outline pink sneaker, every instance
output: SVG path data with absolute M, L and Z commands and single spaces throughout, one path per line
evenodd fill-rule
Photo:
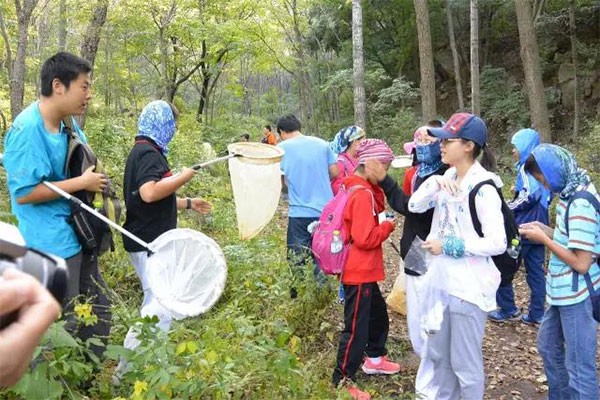
M 402 367 L 397 363 L 392 362 L 387 359 L 387 356 L 383 356 L 379 363 L 374 363 L 369 360 L 371 359 L 367 357 L 362 367 L 362 369 L 365 373 L 370 375 L 379 374 L 384 374 L 389 375 L 399 373 Z
M 355 386 L 351 386 L 346 389 L 348 392 L 353 398 L 353 399 L 360 400 L 370 400 L 371 398 L 370 394 L 366 392 L 360 390 L 356 387 Z

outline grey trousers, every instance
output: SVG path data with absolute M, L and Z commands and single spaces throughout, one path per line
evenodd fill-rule
M 457 399 L 472 400 L 483 400 L 485 382 L 483 361 L 482 346 L 486 320 L 486 314 L 478 306 L 450 295 L 449 306 L 445 309 L 441 329 L 432 336 L 428 337 L 422 363 L 433 363 L 434 375 L 431 385 L 437 389 L 436 400 L 453 400 Z

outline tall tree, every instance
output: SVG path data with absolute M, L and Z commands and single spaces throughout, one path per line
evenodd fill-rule
M 80 56 L 89 62 L 93 69 L 101 35 L 102 29 L 106 21 L 109 1 L 107 0 L 97 0 L 95 9 L 86 31 L 80 50 Z M 87 113 L 87 109 L 83 115 L 76 117 L 77 121 L 80 126 L 84 126 Z
M 12 68 L 10 79 L 11 118 L 14 120 L 21 111 L 23 106 L 24 90 L 24 79 L 26 68 L 26 56 L 28 41 L 28 30 L 32 14 L 39 0 L 15 0 L 16 13 L 17 17 L 18 27 L 17 53 Z
M 446 9 L 448 29 L 450 45 L 452 53 L 456 88 L 458 101 L 459 109 L 464 109 L 464 97 L 463 93 L 459 59 L 456 42 L 454 30 L 454 24 L 451 7 L 451 0 L 446 0 Z
M 67 0 L 60 0 L 59 7 L 59 15 L 58 38 L 58 51 L 62 52 L 66 50 L 67 26 Z
M 573 136 L 576 137 L 579 132 L 580 108 L 580 98 L 578 78 L 578 71 L 577 46 L 576 26 L 575 11 L 575 0 L 569 0 L 569 30 L 571 42 L 571 47 L 573 70 L 573 89 L 574 91 L 573 96 L 574 104 Z
M 538 45 L 533 23 L 531 2 L 528 0 L 515 0 L 518 27 L 520 43 L 520 53 L 523 65 L 526 86 L 528 95 L 530 110 L 532 127 L 538 131 L 543 141 L 547 142 L 551 141 L 551 133 L 544 89 L 540 67 L 540 62 Z
M 421 78 L 420 82 L 420 86 L 422 106 L 422 115 L 425 120 L 431 120 L 436 118 L 436 113 L 435 77 L 429 19 L 429 12 L 427 0 L 414 0 L 414 4 L 416 16 L 419 49 L 420 71 Z
M 364 66 L 363 37 L 362 24 L 363 24 L 361 0 L 353 0 L 352 5 L 352 34 L 353 56 L 353 76 L 354 98 L 354 116 L 355 124 L 366 130 L 366 98 L 364 84 Z
M 470 60 L 471 68 L 471 103 L 472 113 L 476 115 L 480 115 L 480 108 L 479 59 L 479 27 L 478 4 L 478 0 L 470 0 L 470 50 L 471 62 Z

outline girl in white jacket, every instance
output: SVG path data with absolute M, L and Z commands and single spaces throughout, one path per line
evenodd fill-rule
M 423 283 L 424 299 L 422 310 L 421 328 L 428 333 L 423 362 L 434 363 L 434 378 L 425 393 L 419 393 L 429 399 L 482 399 L 484 392 L 484 378 L 482 346 L 487 312 L 496 309 L 495 294 L 500 282 L 500 274 L 491 257 L 506 252 L 507 242 L 501 208 L 502 204 L 497 188 L 502 187 L 502 182 L 496 175 L 484 169 L 477 159 L 483 149 L 484 155 L 481 163 L 486 163 L 491 158 L 486 146 L 487 130 L 483 121 L 476 116 L 466 113 L 457 113 L 441 128 L 429 128 L 430 134 L 441 139 L 442 162 L 455 166 L 441 176 L 433 176 L 421 185 L 411 198 L 408 210 L 419 213 L 434 208 L 431 231 L 424 246 L 431 255 L 427 273 Z M 475 208 L 482 227 L 483 238 L 476 233 L 469 208 L 469 194 L 478 183 L 490 180 L 495 184 L 482 185 L 475 196 Z

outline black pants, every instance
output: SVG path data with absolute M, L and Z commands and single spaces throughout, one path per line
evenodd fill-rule
M 110 310 L 110 303 L 106 295 L 106 284 L 98 268 L 98 256 L 94 254 L 90 254 L 82 252 L 66 260 L 69 276 L 67 288 L 67 295 L 64 303 L 65 313 L 67 316 L 66 330 L 75 335 L 84 341 L 92 337 L 98 337 L 106 346 L 111 327 L 112 317 Z M 85 326 L 78 322 L 74 313 L 74 301 L 79 297 L 81 302 L 86 302 L 91 303 L 93 312 L 98 317 L 98 321 L 95 325 Z M 92 345 L 90 347 L 96 356 L 100 357 L 105 349 L 104 347 Z
M 386 304 L 381 294 L 378 284 L 375 282 L 358 285 L 344 285 L 345 299 L 344 313 L 345 317 L 345 327 L 340 336 L 340 341 L 337 358 L 337 364 L 333 376 L 333 382 L 335 386 L 345 377 L 354 380 L 357 371 L 363 360 L 365 351 L 369 357 L 379 357 L 386 354 L 385 346 L 389 329 L 389 322 Z

